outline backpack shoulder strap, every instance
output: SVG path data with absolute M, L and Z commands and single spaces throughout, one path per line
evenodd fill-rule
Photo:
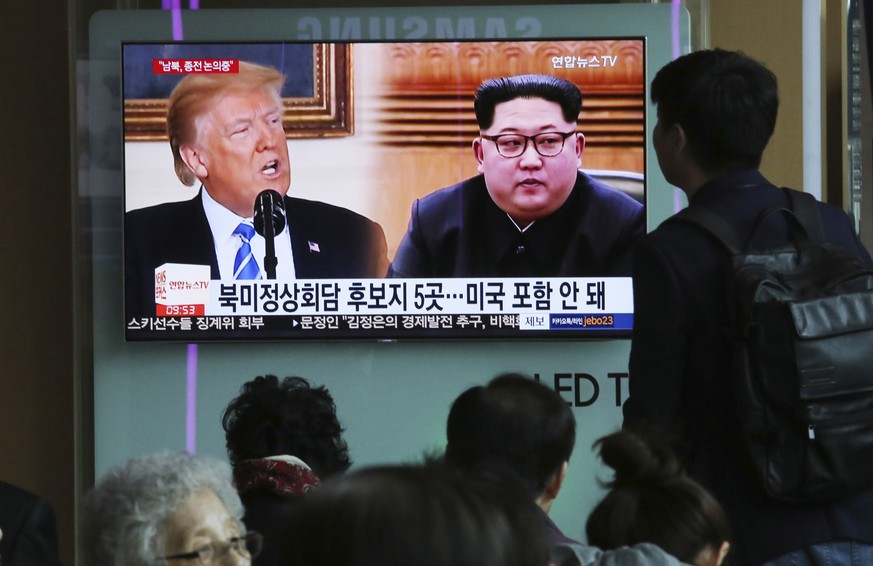
M 787 192 L 793 214 L 802 225 L 810 242 L 824 242 L 824 234 L 820 214 L 816 199 L 812 195 L 799 191 L 783 187 L 783 191 Z
M 704 207 L 690 205 L 672 217 L 669 221 L 680 221 L 692 224 L 711 236 L 733 255 L 741 254 L 744 246 L 739 235 L 732 225 L 716 212 Z
M 690 205 L 669 219 L 673 221 L 683 221 L 694 225 L 709 234 L 733 255 L 742 253 L 746 245 L 733 226 L 717 213 L 705 207 Z M 783 187 L 790 201 L 791 211 L 782 210 L 790 219 L 792 215 L 797 222 L 796 229 L 802 227 L 807 240 L 811 242 L 824 242 L 824 236 L 820 214 L 817 201 L 812 195 L 799 191 Z M 770 213 L 780 210 L 774 208 L 763 212 L 759 220 L 759 225 Z M 803 233 L 796 232 L 801 238 Z

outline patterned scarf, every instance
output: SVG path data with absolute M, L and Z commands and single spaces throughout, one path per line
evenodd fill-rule
M 240 494 L 256 489 L 264 490 L 278 495 L 293 496 L 304 494 L 310 490 L 318 487 L 320 483 L 318 476 L 300 459 L 288 455 L 268 458 L 243 460 L 234 469 L 234 481 Z

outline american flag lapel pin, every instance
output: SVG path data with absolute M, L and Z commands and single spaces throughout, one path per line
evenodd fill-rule
M 318 242 L 308 241 L 308 245 L 310 253 L 320 253 L 320 248 Z

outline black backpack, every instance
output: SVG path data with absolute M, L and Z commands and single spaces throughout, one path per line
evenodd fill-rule
M 727 289 L 731 321 L 730 333 L 734 357 L 734 395 L 748 455 L 765 491 L 775 499 L 804 502 L 837 500 L 873 487 L 873 266 L 838 244 L 825 242 L 818 207 L 813 196 L 785 188 L 790 197 L 792 209 L 768 209 L 760 215 L 749 243 L 744 242 L 729 223 L 709 209 L 691 206 L 670 219 L 692 223 L 719 241 L 731 253 Z M 755 234 L 772 215 L 784 215 L 789 221 L 792 244 L 775 249 L 745 249 L 754 245 Z

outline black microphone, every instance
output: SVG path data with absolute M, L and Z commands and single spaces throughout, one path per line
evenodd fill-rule
M 267 279 L 276 279 L 276 268 L 278 261 L 275 254 L 275 236 L 281 233 L 286 225 L 286 214 L 283 197 L 276 190 L 268 189 L 260 192 L 255 201 L 253 222 L 256 232 L 265 238 L 266 252 L 264 259 L 264 264 Z
M 274 236 L 280 233 L 284 230 L 286 223 L 286 213 L 284 204 L 284 200 L 278 192 L 272 189 L 268 189 L 263 191 L 257 196 L 254 209 L 254 226 L 257 233 L 266 238 L 267 236 L 267 228 L 271 228 L 272 232 Z M 269 223 L 265 220 L 269 218 Z

